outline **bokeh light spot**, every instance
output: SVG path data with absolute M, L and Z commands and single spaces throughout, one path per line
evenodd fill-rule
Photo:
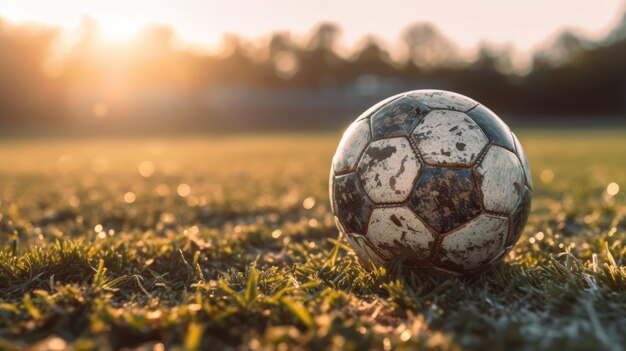
M 155 165 L 153 162 L 149 161 L 144 161 L 139 165 L 139 169 L 138 170 L 140 175 L 147 178 L 152 176 L 155 172 Z
M 543 183 L 547 184 L 553 181 L 554 177 L 554 173 L 552 170 L 548 169 L 543 169 L 540 174 L 540 178 Z
M 126 192 L 123 197 L 125 203 L 131 204 L 135 202 L 136 198 L 136 197 L 135 193 L 131 192 Z
M 182 197 L 186 197 L 190 195 L 191 191 L 191 189 L 189 185 L 184 183 L 180 184 L 179 184 L 177 188 L 177 194 Z
M 311 197 L 307 197 L 303 202 L 302 207 L 303 205 L 303 208 L 308 210 L 313 208 L 314 207 L 316 202 L 315 198 Z
M 619 192 L 620 188 L 618 184 L 614 182 L 612 182 L 607 186 L 606 191 L 608 195 L 613 196 L 617 195 Z

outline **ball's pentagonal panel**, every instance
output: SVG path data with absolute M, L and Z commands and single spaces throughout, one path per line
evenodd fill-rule
M 463 112 L 465 112 L 479 104 L 475 101 L 465 96 L 452 92 L 440 90 L 418 90 L 407 93 L 408 96 L 414 97 L 424 104 L 432 109 L 440 109 L 453 110 Z
M 344 173 L 350 171 L 355 168 L 359 157 L 365 147 L 371 138 L 369 120 L 364 119 L 353 123 L 344 133 L 333 159 L 333 167 L 336 174 Z
M 465 223 L 480 214 L 481 208 L 479 194 L 475 186 L 471 168 L 453 168 L 425 166 L 420 175 L 410 198 L 410 205 L 423 220 L 440 233 L 446 232 Z
M 334 183 L 334 189 L 336 210 L 335 214 L 347 232 L 354 233 L 365 234 L 365 226 L 373 205 L 364 190 L 356 173 L 351 173 L 345 175 L 335 176 Z
M 511 133 L 514 139 L 515 145 L 516 153 L 520 160 L 523 167 L 526 179 L 527 184 L 531 191 L 533 188 L 532 177 L 529 165 L 524 151 L 517 137 L 514 133 Z
M 371 215 L 368 227 L 367 237 L 375 246 L 383 249 L 382 254 L 388 259 L 399 255 L 408 259 L 415 261 L 422 261 L 428 259 L 431 253 L 431 248 L 434 243 L 434 238 L 432 233 L 410 209 L 404 206 L 375 208 Z
M 483 203 L 486 210 L 508 214 L 513 209 L 524 187 L 524 172 L 515 154 L 503 148 L 496 146 L 490 146 L 482 160 L 478 164 L 476 168 L 483 198 Z
M 420 163 L 410 145 L 408 139 L 401 137 L 395 138 L 383 139 L 372 142 L 366 149 L 359 163 L 357 171 L 361 178 L 365 190 L 374 202 L 379 203 L 399 202 L 405 200 L 411 191 L 416 177 L 419 171 Z
M 444 237 L 441 244 L 441 251 L 440 260 L 445 264 L 458 267 L 463 270 L 469 270 L 477 268 L 487 263 L 499 254 L 503 249 L 508 227 L 508 219 L 496 216 L 487 214 L 483 214 L 462 227 L 451 232 Z
M 372 115 L 371 122 L 373 139 L 392 136 L 409 136 L 417 124 L 430 110 L 428 107 L 421 103 L 416 99 L 404 96 L 389 103 Z
M 515 151 L 514 141 L 509 128 L 497 115 L 483 105 L 479 104 L 468 112 L 466 114 L 472 118 L 477 123 L 488 138 L 493 144 L 501 146 L 511 151 Z
M 518 240 L 522 232 L 529 217 L 530 212 L 531 208 L 531 191 L 526 187 L 525 187 L 515 207 L 511 213 L 510 218 L 510 228 L 507 239 L 506 244 L 507 247 L 515 244 Z
M 406 93 L 402 93 L 395 95 L 381 101 L 377 103 L 369 108 L 359 116 L 356 120 L 357 121 L 368 118 L 369 117 L 378 110 L 382 107 L 391 102 L 401 97 L 406 95 Z
M 427 163 L 445 165 L 449 164 L 468 165 L 475 161 L 482 150 L 488 143 L 488 139 L 477 124 L 465 114 L 457 111 L 436 110 L 429 113 L 417 126 L 412 135 L 413 138 L 422 156 Z

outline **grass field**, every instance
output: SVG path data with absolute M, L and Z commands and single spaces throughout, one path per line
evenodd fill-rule
M 329 164 L 340 136 L 296 134 L 167 139 L 68 140 L 18 139 L 0 141 L 0 350 L 122 349 L 278 349 L 466 349 L 489 350 L 536 349 L 622 350 L 626 340 L 626 131 L 555 132 L 538 130 L 519 132 L 533 171 L 535 189 L 532 214 L 523 236 L 505 261 L 474 277 L 435 276 L 394 266 L 369 273 L 359 266 L 349 248 L 340 242 L 329 211 L 327 187 Z

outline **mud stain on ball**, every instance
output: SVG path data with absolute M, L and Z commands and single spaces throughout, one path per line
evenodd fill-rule
M 521 165 L 515 154 L 499 146 L 490 146 L 484 157 L 479 163 L 476 168 L 483 198 L 484 205 L 487 210 L 507 214 L 513 209 L 524 187 L 524 173 Z
M 412 135 L 412 137 L 425 161 L 430 164 L 437 165 L 469 165 L 475 161 L 483 148 L 487 145 L 489 141 L 478 125 L 465 114 L 457 111 L 436 110 L 429 113 L 417 126 Z
M 430 231 L 422 222 L 415 213 L 405 206 L 375 208 L 372 213 L 368 228 L 367 238 L 375 245 L 383 249 L 383 253 L 386 258 L 398 257 L 410 261 L 423 261 L 428 259 L 431 253 L 431 249 L 434 244 L 434 236 Z
M 444 233 L 467 222 L 481 213 L 480 197 L 476 188 L 471 169 L 461 168 L 452 168 L 425 166 L 418 180 L 410 199 L 411 208 L 432 227 L 440 233 Z
M 492 215 L 483 214 L 465 225 L 447 234 L 442 240 L 439 258 L 444 265 L 447 265 L 465 270 L 469 270 L 477 268 L 489 262 L 499 255 L 503 250 L 508 228 L 508 219 Z
M 429 108 L 414 98 L 407 97 L 403 97 L 390 103 L 372 115 L 371 122 L 373 139 L 395 136 L 407 136 L 411 133 L 418 123 L 430 110 Z
M 365 192 L 356 173 L 349 174 L 335 177 L 334 184 L 334 191 L 336 210 L 336 214 L 340 222 L 347 232 L 365 234 L 365 225 L 373 206 L 373 204 Z
M 357 171 L 362 181 L 365 190 L 371 199 L 377 203 L 387 203 L 400 202 L 407 199 L 411 191 L 421 165 L 407 138 L 403 137 L 395 137 L 397 138 L 384 139 L 375 141 L 370 144 L 365 151 L 359 163 Z
M 471 109 L 479 103 L 469 98 L 459 94 L 447 91 L 437 90 L 417 90 L 408 93 L 407 95 L 415 98 L 432 109 L 444 109 L 465 112 Z

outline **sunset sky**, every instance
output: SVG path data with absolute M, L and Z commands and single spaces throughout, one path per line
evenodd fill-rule
M 69 31 L 76 29 L 86 14 L 99 22 L 103 35 L 111 39 L 130 39 L 147 24 L 162 23 L 172 25 L 184 42 L 206 47 L 215 47 L 224 33 L 237 33 L 249 38 L 258 38 L 278 30 L 288 30 L 298 35 L 306 35 L 319 21 L 331 21 L 341 25 L 343 46 L 352 47 L 367 33 L 374 34 L 392 47 L 406 26 L 415 22 L 431 21 L 447 36 L 465 48 L 470 48 L 483 41 L 495 44 L 513 43 L 518 51 L 527 52 L 554 36 L 564 28 L 575 29 L 591 37 L 598 37 L 604 34 L 622 18 L 625 3 L 621 0 L 590 1 L 586 0 L 526 0 L 522 1 L 482 0 L 465 1 L 461 0 L 412 0 L 408 1 L 388 0 L 383 2 L 347 0 L 343 1 L 333 0 L 302 1 L 292 0 L 218 0 L 204 1 L 182 0 L 177 1 L 117 0 L 95 1 L 73 0 L 41 1 L 37 0 L 1 0 L 0 5 L 0 17 L 13 22 L 37 22 L 61 26 Z

